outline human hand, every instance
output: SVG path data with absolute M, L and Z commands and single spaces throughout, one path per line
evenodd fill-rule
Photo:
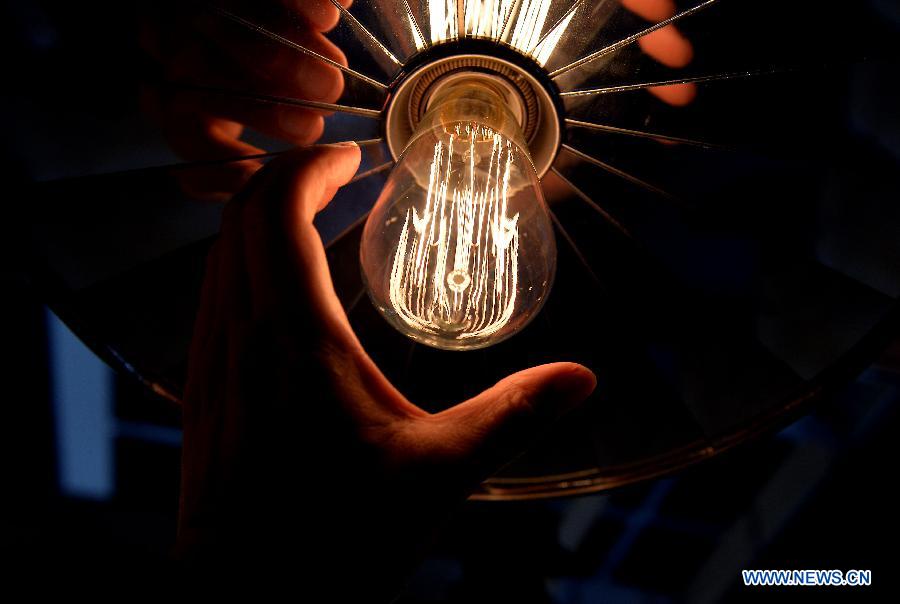
M 572 363 L 549 364 L 516 373 L 470 400 L 433 415 L 409 402 L 379 371 L 360 344 L 333 289 L 322 241 L 313 225 L 313 217 L 353 175 L 361 158 L 356 146 L 323 146 L 293 152 L 267 165 L 227 207 L 221 233 L 210 254 L 191 351 L 188 384 L 184 399 L 184 448 L 178 548 L 182 557 L 228 581 L 267 579 L 263 585 L 303 581 L 304 590 L 326 583 L 332 601 L 375 602 L 386 600 L 398 590 L 443 520 L 479 484 L 538 438 L 558 416 L 587 397 L 597 383 L 591 371 Z
M 330 0 L 283 0 L 257 4 L 246 0 L 218 0 L 210 5 L 166 2 L 152 7 L 155 12 L 143 15 L 141 45 L 158 68 L 158 81 L 149 81 L 142 87 L 141 100 L 146 113 L 157 123 L 171 148 L 187 161 L 218 160 L 257 155 L 266 151 L 241 140 L 247 127 L 271 137 L 298 145 L 308 145 L 319 139 L 324 129 L 323 113 L 295 106 L 268 104 L 202 90 L 220 89 L 332 103 L 339 99 L 344 89 L 344 79 L 339 69 L 282 45 L 274 44 L 254 32 L 230 22 L 210 8 L 220 5 L 246 16 L 273 9 L 283 11 L 285 28 L 280 34 L 342 65 L 348 64 L 343 52 L 323 35 L 336 26 L 341 14 Z M 262 164 L 257 160 L 198 167 L 178 175 L 185 192 L 197 198 L 223 201 L 239 190 Z M 341 0 L 347 7 L 352 0 Z

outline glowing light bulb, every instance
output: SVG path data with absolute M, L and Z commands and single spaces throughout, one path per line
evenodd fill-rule
M 361 265 L 368 292 L 376 307 L 395 328 L 417 341 L 439 348 L 463 350 L 490 346 L 521 330 L 539 311 L 549 292 L 555 274 L 556 249 L 552 226 L 537 175 L 518 122 L 506 103 L 502 91 L 485 78 L 458 78 L 433 94 L 429 107 L 390 176 L 366 224 L 361 242 Z

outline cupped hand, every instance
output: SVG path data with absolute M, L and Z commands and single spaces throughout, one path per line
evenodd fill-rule
M 333 288 L 323 244 L 313 224 L 314 216 L 355 173 L 361 156 L 358 147 L 338 145 L 297 150 L 268 164 L 227 207 L 220 235 L 210 254 L 192 345 L 188 384 L 184 399 L 184 437 L 179 552 L 188 564 L 216 572 L 230 582 L 265 577 L 268 586 L 289 580 L 328 586 L 333 601 L 382 602 L 398 590 L 442 522 L 481 482 L 535 441 L 562 413 L 584 400 L 595 389 L 595 376 L 585 367 L 567 362 L 539 366 L 511 375 L 477 396 L 439 413 L 427 413 L 405 398 L 374 365 L 354 333 Z

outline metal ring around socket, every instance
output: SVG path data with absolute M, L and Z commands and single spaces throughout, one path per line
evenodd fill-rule
M 406 148 L 436 86 L 440 86 L 443 79 L 465 71 L 482 73 L 494 80 L 499 79 L 506 83 L 506 89 L 518 98 L 510 99 L 520 107 L 517 112 L 523 120 L 521 124 L 537 174 L 540 178 L 549 170 L 557 154 L 561 140 L 560 122 L 556 106 L 549 91 L 529 72 L 509 61 L 486 55 L 474 54 L 462 54 L 442 58 L 421 66 L 400 81 L 393 93 L 385 112 L 385 139 L 393 157 L 396 161 Z

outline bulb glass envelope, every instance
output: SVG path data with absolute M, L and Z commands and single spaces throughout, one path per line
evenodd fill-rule
M 467 350 L 493 345 L 524 328 L 540 309 L 548 295 L 555 274 L 556 252 L 553 229 L 537 176 L 516 117 L 510 112 L 501 92 L 488 80 L 475 75 L 457 81 L 437 94 L 394 169 L 367 222 L 361 242 L 361 266 L 371 300 L 392 325 L 416 341 L 440 348 Z

